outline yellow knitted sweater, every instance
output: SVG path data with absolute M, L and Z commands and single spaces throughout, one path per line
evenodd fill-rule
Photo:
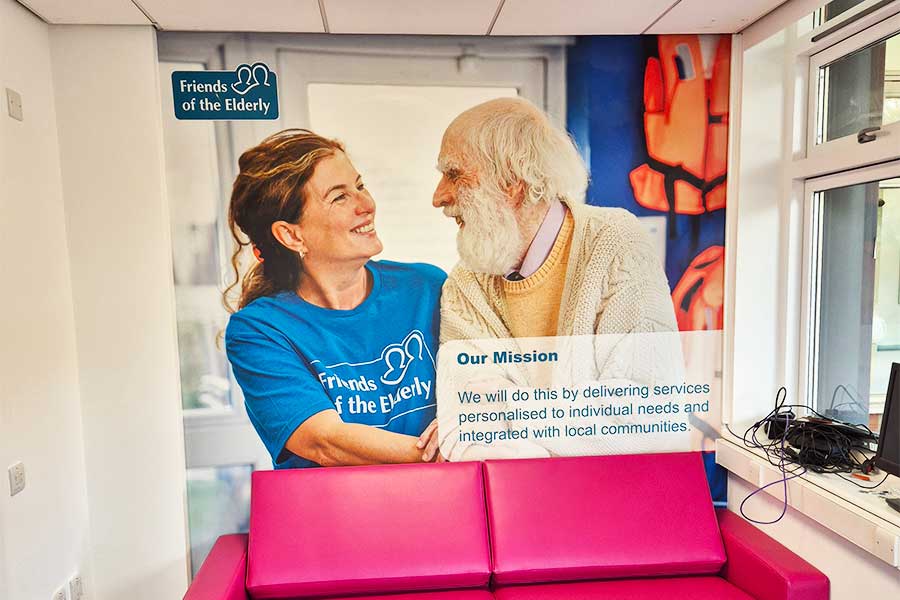
M 516 281 L 503 280 L 502 285 L 509 320 L 508 324 L 513 337 L 530 337 L 551 336 L 556 334 L 560 302 L 564 288 L 567 266 L 573 231 L 573 220 L 571 212 L 567 212 L 550 252 L 542 265 L 529 277 Z
M 667 280 L 660 260 L 647 234 L 635 216 L 624 209 L 591 206 L 566 202 L 573 219 L 573 230 L 563 289 L 560 299 L 556 335 L 575 335 L 667 331 L 678 331 Z M 510 328 L 510 318 L 503 277 L 472 272 L 457 264 L 442 287 L 440 340 L 503 338 L 515 337 Z

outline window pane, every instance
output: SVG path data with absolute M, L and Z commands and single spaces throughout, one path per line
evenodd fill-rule
M 827 190 L 818 194 L 820 250 L 818 276 L 818 307 L 816 407 L 822 413 L 844 421 L 870 424 L 869 414 L 882 411 L 891 361 L 900 361 L 900 178 Z
M 848 55 L 820 68 L 818 76 L 818 97 L 816 139 L 817 144 L 857 133 L 862 129 L 890 124 L 900 119 L 900 46 L 900 34 L 887 39 Z
M 209 121 L 177 121 L 172 110 L 171 86 L 162 84 L 163 127 L 166 162 L 166 180 L 171 220 L 176 307 L 182 398 L 182 405 L 185 410 L 213 408 L 229 410 L 232 406 L 227 361 L 224 353 L 216 341 L 225 324 L 227 315 L 221 303 L 219 289 L 224 264 L 222 236 L 225 211 L 221 200 L 214 124 Z M 204 70 L 203 64 L 160 62 L 160 81 L 170 82 L 172 72 L 178 70 Z
M 817 10 L 814 14 L 814 25 L 818 26 L 836 18 L 838 16 L 856 6 L 867 0 L 833 0 Z
M 249 508 L 252 466 L 247 465 L 189 469 L 187 473 L 187 484 L 192 573 L 196 574 L 217 538 L 223 534 L 248 532 L 249 523 Z
M 345 143 L 349 155 L 372 193 L 377 206 L 376 225 L 384 250 L 379 259 L 428 262 L 449 271 L 457 261 L 455 238 L 457 227 L 430 204 L 439 177 L 436 162 L 443 132 L 455 116 L 474 105 L 497 97 L 517 95 L 517 89 L 492 87 L 375 85 L 357 84 L 309 84 L 308 89 L 311 128 L 318 133 L 338 138 Z
M 900 362 L 900 182 L 892 180 L 882 183 L 877 216 L 876 263 L 873 320 L 873 352 L 870 400 L 870 413 L 880 415 L 883 411 L 889 376 L 892 362 Z
M 176 312 L 182 403 L 183 410 L 202 409 L 228 409 L 232 407 L 231 391 L 227 359 L 219 339 L 226 325 L 226 318 L 221 310 L 212 311 L 208 308 L 219 303 L 219 289 L 214 286 L 176 286 Z

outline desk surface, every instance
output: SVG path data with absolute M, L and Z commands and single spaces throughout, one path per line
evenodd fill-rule
M 892 525 L 900 528 L 900 513 L 891 508 L 885 501 L 884 497 L 872 492 L 884 492 L 895 498 L 900 498 L 900 477 L 888 474 L 881 469 L 877 472 L 870 475 L 871 481 L 858 480 L 846 474 L 818 473 L 807 471 L 801 478 L 849 502 Z M 745 447 L 740 437 L 726 433 L 722 438 L 765 460 L 765 454 L 762 450 Z M 777 470 L 778 466 L 771 466 Z M 885 481 L 879 484 L 883 478 Z
M 886 503 L 883 496 L 871 492 L 887 492 L 891 497 L 900 498 L 900 478 L 889 474 L 884 482 L 876 486 L 886 475 L 885 471 L 880 471 L 869 476 L 873 480 L 869 482 L 855 479 L 848 481 L 849 475 L 823 474 L 809 472 L 803 476 L 806 480 L 855 504 L 864 510 L 900 528 L 900 512 L 894 510 Z M 873 489 L 865 489 L 859 486 L 865 486 Z M 855 486 L 853 482 L 860 484 Z
M 865 550 L 895 567 L 900 568 L 900 513 L 893 510 L 882 497 L 868 492 L 886 491 L 895 497 L 900 497 L 900 478 L 890 474 L 882 484 L 875 486 L 885 476 L 883 472 L 871 482 L 858 482 L 875 488 L 867 491 L 835 474 L 808 473 L 788 481 L 788 505 Z M 716 444 L 716 461 L 735 475 L 759 488 L 782 479 L 781 469 L 767 461 L 761 450 L 746 448 L 740 438 L 727 433 Z M 766 488 L 765 492 L 779 499 L 783 497 L 783 485 L 773 484 Z

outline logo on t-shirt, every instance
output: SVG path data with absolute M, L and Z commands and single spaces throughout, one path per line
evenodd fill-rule
M 385 415 L 384 422 L 375 426 L 385 427 L 391 420 L 412 412 L 434 406 L 432 395 L 435 369 L 435 360 L 422 332 L 418 330 L 412 330 L 401 341 L 386 345 L 377 358 L 356 362 L 340 362 L 323 366 L 320 360 L 311 361 L 319 370 L 318 378 L 335 403 L 338 413 L 354 421 L 363 415 Z

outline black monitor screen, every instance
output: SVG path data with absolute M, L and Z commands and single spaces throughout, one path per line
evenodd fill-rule
M 900 364 L 893 362 L 887 392 L 875 462 L 876 467 L 880 468 L 896 476 L 900 476 Z

